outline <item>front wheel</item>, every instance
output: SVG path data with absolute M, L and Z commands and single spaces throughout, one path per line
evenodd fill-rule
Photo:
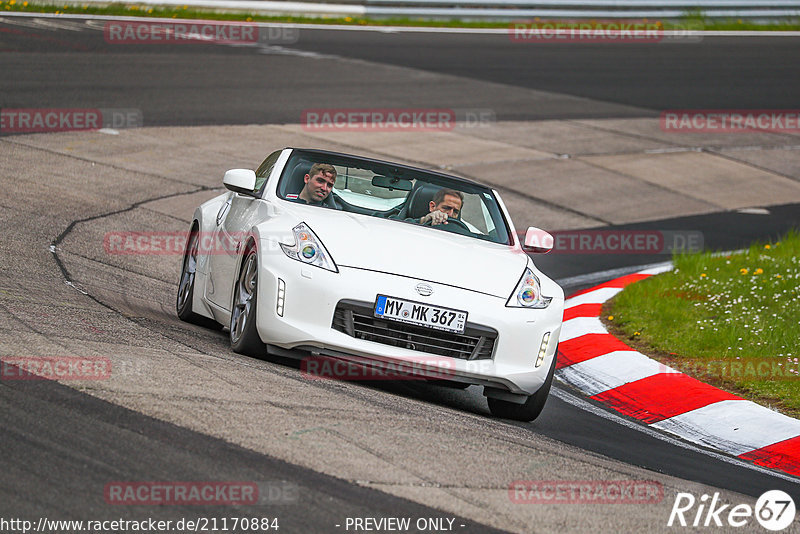
M 265 346 L 258 334 L 256 327 L 257 305 L 258 261 L 258 255 L 255 247 L 250 247 L 246 253 L 235 287 L 230 328 L 230 340 L 232 349 L 236 352 L 256 357 L 264 356 Z
M 537 392 L 527 398 L 525 403 L 519 404 L 489 397 L 487 399 L 490 412 L 496 417 L 507 419 L 530 422 L 536 419 L 541 413 L 547 400 L 551 386 L 554 374 L 558 350 L 556 348 L 556 353 L 553 358 L 547 377 L 544 383 Z
M 199 241 L 197 227 L 193 226 L 190 233 L 183 259 L 180 279 L 176 302 L 176 311 L 179 318 L 183 321 L 202 326 L 219 330 L 223 326 L 212 319 L 195 313 L 192 308 L 199 248 Z

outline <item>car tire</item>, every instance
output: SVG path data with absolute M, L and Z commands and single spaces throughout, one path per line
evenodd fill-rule
M 257 249 L 251 245 L 246 250 L 237 280 L 235 285 L 233 303 L 231 310 L 230 339 L 232 349 L 238 353 L 256 357 L 264 357 L 266 350 L 265 345 L 258 334 L 256 326 L 257 306 L 258 258 Z
M 541 413 L 547 400 L 553 379 L 558 351 L 556 347 L 556 353 L 553 358 L 547 377 L 544 383 L 537 392 L 529 396 L 525 403 L 519 404 L 499 399 L 489 397 L 487 399 L 490 411 L 494 417 L 529 422 L 535 420 Z
M 223 326 L 212 319 L 193 312 L 192 306 L 196 275 L 197 258 L 199 250 L 198 226 L 194 225 L 190 233 L 184 253 L 176 301 L 176 308 L 177 316 L 183 321 L 205 327 L 218 330 Z

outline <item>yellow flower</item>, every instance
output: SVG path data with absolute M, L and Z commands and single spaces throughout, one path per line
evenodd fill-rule
M 764 245 L 764 249 L 768 250 L 772 248 L 771 247 L 769 244 L 765 244 L 767 245 Z
M 702 278 L 706 278 L 708 276 L 704 273 L 701 273 L 700 277 Z
M 350 17 L 348 16 L 343 19 L 347 22 L 351 22 L 353 20 L 352 17 Z
M 754 272 L 753 274 L 755 275 L 759 275 L 764 273 L 763 269 L 759 268 L 757 268 Z
M 23 3 L 23 7 L 27 7 L 28 6 L 28 2 L 26 1 L 24 2 Z
M 17 0 L 10 0 L 9 3 L 9 5 L 13 5 L 11 6 L 15 5 L 16 1 Z
M 778 274 L 777 273 L 776 278 L 781 279 L 782 277 L 782 275 Z
M 613 321 L 614 317 L 613 315 L 610 315 L 606 318 L 610 321 Z
M 252 22 L 253 18 L 252 20 L 252 17 L 249 16 L 246 18 L 246 22 Z
M 636 336 L 640 336 L 641 334 L 641 333 L 637 331 L 632 335 Z
M 745 275 L 749 272 L 747 268 L 742 268 L 740 269 L 740 273 L 741 275 Z
M 153 12 L 153 8 L 149 8 L 151 9 L 148 9 L 147 13 L 150 14 Z

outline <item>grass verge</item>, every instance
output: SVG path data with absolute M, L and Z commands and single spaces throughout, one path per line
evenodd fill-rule
M 469 20 L 444 20 L 401 18 L 365 18 L 343 17 L 282 16 L 242 12 L 220 12 L 213 9 L 198 8 L 187 5 L 175 7 L 163 7 L 137 4 L 136 2 L 112 3 L 105 5 L 79 4 L 71 0 L 67 3 L 40 2 L 24 0 L 0 0 L 0 15 L 6 11 L 36 13 L 150 17 L 255 22 L 385 26 L 438 27 L 483 28 L 509 28 L 510 22 Z M 660 22 L 665 30 L 670 30 L 761 31 L 793 31 L 800 30 L 800 16 L 781 20 L 755 22 L 741 19 L 709 19 L 697 13 L 688 13 L 683 19 Z M 538 18 L 534 21 L 544 23 L 548 20 Z
M 796 417 L 800 417 L 800 232 L 794 230 L 778 242 L 753 244 L 747 251 L 728 255 L 705 253 L 675 256 L 673 271 L 648 278 L 628 286 L 604 306 L 602 318 L 611 331 L 641 352 L 695 378 Z

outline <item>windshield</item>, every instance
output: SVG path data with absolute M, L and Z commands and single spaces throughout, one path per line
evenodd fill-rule
M 503 244 L 509 244 L 509 230 L 491 189 L 452 177 L 400 165 L 373 161 L 344 155 L 295 150 L 287 163 L 277 189 L 278 196 L 284 200 L 393 220 L 401 223 L 424 225 L 436 229 Z M 440 223 L 442 217 L 425 216 L 436 210 L 447 214 L 447 224 Z M 314 166 L 316 181 L 311 176 L 308 186 L 305 179 Z M 313 186 L 320 190 L 314 197 Z

